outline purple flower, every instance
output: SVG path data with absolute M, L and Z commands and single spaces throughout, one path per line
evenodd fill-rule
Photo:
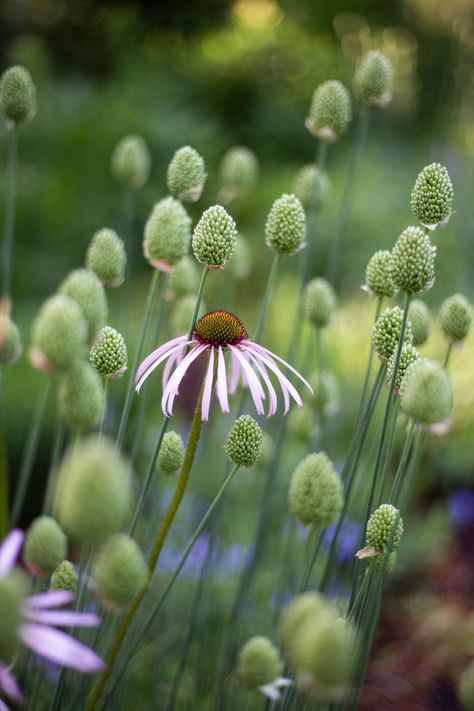
M 137 393 L 149 376 L 162 362 L 167 361 L 163 373 L 163 394 L 161 404 L 165 416 L 171 416 L 174 402 L 183 378 L 193 362 L 206 351 L 210 351 L 202 400 L 202 420 L 208 420 L 213 387 L 215 362 L 217 358 L 216 383 L 216 393 L 222 412 L 229 412 L 228 395 L 235 392 L 241 379 L 243 386 L 248 386 L 258 414 L 264 414 L 264 402 L 266 395 L 262 380 L 267 390 L 269 403 L 267 417 L 276 413 L 278 403 L 276 392 L 270 378 L 270 372 L 276 377 L 281 389 L 285 406 L 285 415 L 289 408 L 291 396 L 298 406 L 302 406 L 302 400 L 296 389 L 280 369 L 276 359 L 294 374 L 313 392 L 306 380 L 288 363 L 265 348 L 251 341 L 241 321 L 232 313 L 222 310 L 216 310 L 206 314 L 197 321 L 190 341 L 185 334 L 167 342 L 151 353 L 142 363 L 138 369 L 135 380 Z M 228 384 L 224 353 L 230 351 L 231 366 L 230 384 Z
M 453 491 L 449 497 L 448 502 L 448 506 L 449 512 L 454 522 L 459 526 L 463 526 L 470 523 L 474 520 L 474 491 L 466 487 L 462 487 Z
M 357 522 L 345 521 L 342 525 L 338 534 L 337 547 L 337 557 L 342 563 L 353 559 L 359 545 L 361 530 L 361 526 Z M 331 543 L 335 534 L 338 523 L 336 523 L 327 528 L 324 538 L 324 543 L 328 548 Z
M 18 629 L 18 636 L 22 643 L 43 658 L 56 664 L 86 673 L 97 672 L 104 668 L 104 662 L 95 652 L 56 627 L 91 627 L 99 624 L 99 619 L 95 614 L 55 609 L 71 602 L 75 598 L 71 592 L 57 590 L 26 597 L 22 603 L 22 614 L 23 620 Z M 0 579 L 7 576 L 14 567 L 23 545 L 24 533 L 15 528 L 4 540 L 0 546 Z M 20 702 L 23 698 L 19 687 L 9 668 L 0 662 L 0 689 L 10 699 L 15 702 Z M 6 704 L 0 700 L 0 711 L 8 711 Z

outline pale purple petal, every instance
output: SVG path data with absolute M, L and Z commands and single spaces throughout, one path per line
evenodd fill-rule
M 291 396 L 299 406 L 302 406 L 302 400 L 296 389 L 275 363 L 271 359 L 266 357 L 260 353 L 254 353 L 254 357 L 256 357 L 275 374 L 278 380 L 284 394 L 286 388 Z M 288 403 L 286 403 L 285 414 L 288 412 Z
M 61 666 L 78 670 L 84 673 L 92 673 L 102 670 L 105 666 L 104 662 L 95 652 L 66 633 L 46 626 L 31 624 L 25 624 L 20 627 L 20 637 L 24 644 L 41 657 Z
M 18 703 L 23 700 L 23 695 L 19 686 L 15 678 L 8 668 L 2 664 L 0 664 L 0 688 L 8 698 Z
M 230 351 L 231 359 L 231 375 L 229 391 L 232 396 L 235 393 L 238 385 L 241 371 L 240 363 L 236 356 L 234 352 Z
M 212 392 L 214 375 L 214 347 L 210 346 L 210 350 L 209 361 L 204 385 L 201 410 L 202 420 L 207 423 L 209 417 L 210 405 L 212 396 Z
M 242 370 L 246 373 L 252 398 L 256 407 L 258 414 L 264 414 L 263 399 L 266 397 L 262 386 L 251 366 L 241 352 L 234 346 L 229 346 L 229 349 L 233 350 L 237 358 L 239 359 Z
M 11 711 L 9 707 L 0 699 L 0 711 Z
M 24 538 L 24 533 L 18 529 L 14 529 L 6 536 L 0 547 L 0 578 L 8 574 L 14 566 L 19 556 Z
M 84 613 L 72 611 L 40 610 L 29 609 L 26 606 L 23 612 L 25 618 L 31 621 L 46 625 L 72 627 L 96 627 L 100 622 L 98 616 L 92 613 Z
M 162 362 L 168 358 L 175 352 L 181 349 L 190 342 L 180 343 L 169 349 L 164 353 L 157 358 L 147 370 L 143 372 L 140 378 L 138 378 L 138 370 L 135 382 L 135 389 L 138 394 L 143 384 L 146 380 L 151 374 Z
M 60 606 L 68 604 L 74 600 L 74 595 L 71 591 L 59 590 L 57 591 L 50 591 L 27 597 L 25 601 L 25 606 L 32 608 L 48 608 Z
M 219 345 L 218 354 L 218 364 L 217 373 L 216 390 L 218 399 L 223 412 L 229 412 L 227 381 L 225 359 L 222 347 Z
M 183 344 L 183 350 L 179 350 L 166 360 L 165 365 L 163 369 L 162 382 L 162 389 L 164 390 L 170 378 L 173 368 L 181 362 L 183 357 L 183 351 L 185 347 Z
M 258 360 L 253 354 L 249 352 L 250 357 L 255 364 L 263 379 L 267 388 L 269 396 L 269 407 L 267 416 L 269 417 L 275 414 L 278 404 L 277 395 L 269 376 L 264 365 L 258 361 Z
M 282 358 L 260 345 L 252 342 L 252 341 L 247 340 L 242 342 L 242 344 L 250 348 L 250 350 L 255 350 L 271 359 L 275 359 L 282 363 L 286 367 L 303 382 L 308 389 L 313 395 L 313 391 L 311 386 L 297 370 Z
M 184 358 L 171 377 L 163 393 L 161 404 L 163 412 L 167 416 L 171 416 L 174 400 L 178 393 L 179 386 L 187 371 L 192 363 L 202 352 L 208 348 L 207 344 L 192 348 L 191 350 Z
M 150 353 L 142 362 L 137 370 L 135 378 L 137 382 L 141 377 L 158 358 L 163 354 L 167 352 L 177 344 L 184 344 L 187 340 L 187 336 L 182 335 L 178 337 L 166 342 Z

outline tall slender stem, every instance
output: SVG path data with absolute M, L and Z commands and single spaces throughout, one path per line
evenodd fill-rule
M 64 441 L 65 431 L 65 422 L 63 417 L 58 417 L 57 420 L 55 433 L 53 443 L 53 447 L 47 480 L 46 488 L 43 505 L 43 514 L 48 514 L 51 512 L 57 481 L 57 465 L 58 465 Z
M 102 413 L 99 430 L 99 435 L 101 439 L 104 432 L 104 428 L 106 420 L 107 413 L 108 391 L 109 389 L 110 379 L 106 377 L 104 382 L 103 401 Z
M 18 129 L 14 127 L 9 130 L 8 163 L 8 181 L 6 205 L 3 248 L 2 255 L 2 271 L 3 275 L 2 292 L 2 296 L 5 300 L 9 300 L 11 295 L 11 278 L 15 222 L 15 203 L 16 181 L 17 148 L 18 142 Z
M 370 340 L 370 347 L 366 370 L 363 383 L 362 391 L 360 399 L 359 406 L 357 414 L 356 421 L 357 422 L 360 416 L 367 394 L 367 390 L 370 379 L 370 376 L 372 368 L 374 349 L 372 338 Z M 380 315 L 383 297 L 379 296 L 377 299 L 375 312 L 374 317 L 373 324 L 375 324 Z
M 405 442 L 404 447 L 394 480 L 389 498 L 389 502 L 394 503 L 398 500 L 403 482 L 406 466 L 411 448 L 412 443 L 415 432 L 416 423 L 414 420 L 410 425 L 410 427 Z
M 0 539 L 4 538 L 8 532 L 9 526 L 9 493 L 8 470 L 8 464 L 6 442 L 5 419 L 4 398 L 2 386 L 5 365 L 3 363 L 0 367 Z
M 449 342 L 446 352 L 443 362 L 443 368 L 446 369 L 448 365 L 450 357 L 452 352 L 453 344 L 452 342 Z
M 264 324 L 267 313 L 271 295 L 276 277 L 280 258 L 280 256 L 277 252 L 274 257 L 265 292 L 260 313 L 259 320 L 254 334 L 253 341 L 258 343 L 262 335 Z

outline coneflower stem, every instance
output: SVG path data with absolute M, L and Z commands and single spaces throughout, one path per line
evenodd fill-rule
M 8 303 L 11 295 L 11 275 L 14 237 L 15 223 L 15 203 L 16 181 L 17 148 L 18 140 L 18 129 L 14 127 L 8 131 L 9 138 L 8 143 L 8 166 L 7 170 L 8 176 L 7 197 L 6 204 L 2 261 L 3 273 L 2 296 Z
M 280 261 L 280 256 L 277 252 L 274 257 L 267 283 L 265 292 L 262 304 L 258 323 L 252 340 L 258 344 L 262 334 L 270 300 L 271 295 L 276 277 L 279 263 Z

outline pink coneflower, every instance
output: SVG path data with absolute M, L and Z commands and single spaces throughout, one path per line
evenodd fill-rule
M 17 636 L 22 643 L 43 658 L 58 665 L 74 669 L 84 673 L 90 673 L 102 670 L 104 666 L 102 659 L 89 648 L 55 627 L 89 627 L 99 625 L 99 618 L 93 614 L 76 612 L 71 610 L 58 610 L 54 608 L 68 604 L 74 599 L 74 595 L 67 591 L 58 590 L 41 593 L 27 597 L 18 602 L 21 618 L 17 631 Z M 18 529 L 11 531 L 0 546 L 0 581 L 11 573 L 19 556 L 24 538 L 23 532 Z M 8 698 L 17 703 L 22 701 L 22 693 L 9 667 L 0 662 L 0 689 Z M 0 711 L 9 711 L 6 705 L 0 698 Z
M 167 342 L 154 351 L 142 362 L 136 374 L 136 387 L 137 393 L 145 381 L 162 362 L 167 361 L 163 373 L 163 394 L 161 404 L 165 416 L 171 416 L 174 402 L 182 380 L 192 363 L 205 351 L 209 351 L 209 359 L 205 378 L 202 402 L 202 420 L 208 420 L 215 374 L 215 384 L 218 401 L 223 412 L 229 412 L 228 395 L 234 393 L 241 379 L 244 386 L 248 386 L 258 414 L 264 414 L 264 402 L 266 395 L 262 382 L 265 386 L 268 394 L 268 417 L 276 412 L 278 403 L 275 389 L 271 381 L 270 372 L 276 377 L 282 392 L 286 414 L 290 404 L 290 397 L 301 407 L 302 401 L 296 389 L 282 371 L 276 361 L 280 362 L 294 374 L 313 392 L 306 380 L 288 363 L 265 348 L 251 341 L 241 321 L 232 313 L 222 310 L 215 310 L 204 315 L 196 323 L 191 340 L 185 334 Z M 225 351 L 230 352 L 231 362 L 230 386 L 228 385 L 225 358 Z

